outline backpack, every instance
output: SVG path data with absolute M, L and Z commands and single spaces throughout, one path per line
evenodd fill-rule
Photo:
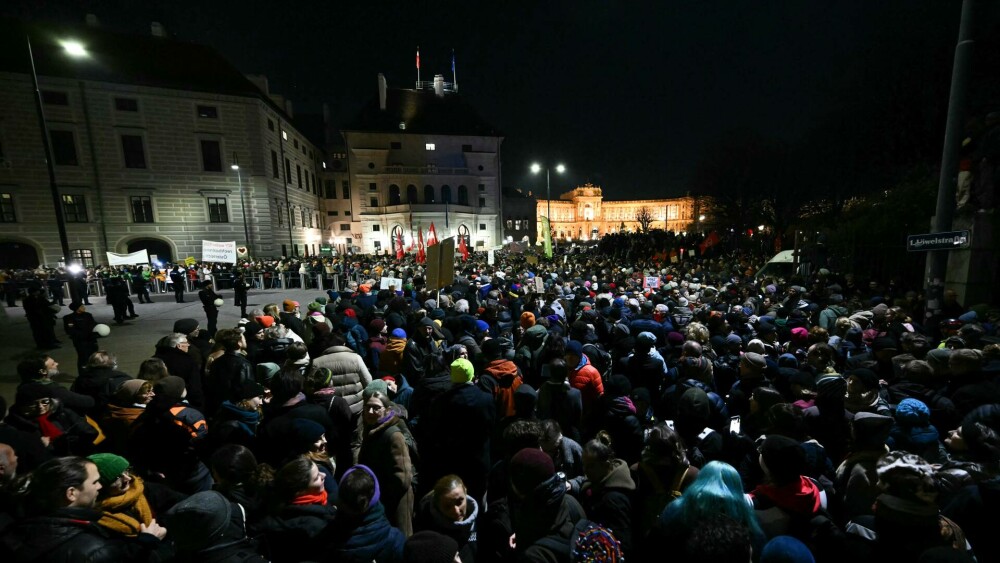
M 574 524 L 568 539 L 554 534 L 546 536 L 536 541 L 534 545 L 542 548 L 551 553 L 559 563 L 568 563 L 576 560 L 585 561 L 596 560 L 586 557 L 586 553 L 595 547 L 606 550 L 610 549 L 618 555 L 609 555 L 607 561 L 623 561 L 620 543 L 611 530 L 582 516 Z
M 583 351 L 589 360 L 592 366 L 601 374 L 602 382 L 607 383 L 612 374 L 613 359 L 610 354 L 592 343 L 583 345 Z

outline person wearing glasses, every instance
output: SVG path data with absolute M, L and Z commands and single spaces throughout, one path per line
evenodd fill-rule
M 52 389 L 47 385 L 36 382 L 27 382 L 18 387 L 14 404 L 4 421 L 11 426 L 24 431 L 37 432 L 46 448 L 55 455 L 85 455 L 91 453 L 99 432 L 82 417 L 62 405 L 61 401 L 53 397 Z

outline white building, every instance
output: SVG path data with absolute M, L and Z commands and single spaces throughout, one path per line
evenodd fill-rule
M 157 23 L 148 37 L 115 34 L 93 27 L 32 27 L 30 31 L 58 189 L 73 257 L 87 264 L 107 263 L 105 252 L 124 253 L 144 249 L 164 260 L 201 259 L 201 240 L 235 241 L 256 256 L 318 254 L 323 232 L 318 177 L 324 155 L 289 123 L 290 104 L 267 92 L 266 79 L 245 77 L 211 48 L 169 39 Z M 62 259 L 24 32 L 19 23 L 0 23 L 0 152 L 0 266 L 56 265 Z M 73 58 L 56 39 L 78 41 L 87 54 Z
M 346 245 L 365 253 L 393 251 L 396 233 L 401 233 L 408 248 L 419 230 L 423 231 L 425 243 L 432 222 L 439 240 L 452 236 L 464 236 L 470 249 L 491 247 L 501 242 L 500 150 L 503 137 L 458 95 L 453 84 L 444 82 L 440 75 L 432 82 L 419 82 L 414 89 L 389 89 L 383 76 L 379 75 L 378 94 L 342 132 L 345 144 L 346 176 L 336 192 L 341 198 L 327 199 L 326 210 L 339 212 L 337 217 L 328 217 L 327 241 L 339 248 Z M 350 196 L 350 209 L 345 209 L 344 192 Z M 350 212 L 350 227 L 346 228 L 345 210 Z

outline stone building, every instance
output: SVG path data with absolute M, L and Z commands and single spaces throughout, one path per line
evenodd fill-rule
M 641 212 L 648 214 L 649 220 L 648 228 L 657 228 L 677 232 L 687 231 L 693 222 L 699 219 L 697 199 L 691 196 L 669 199 L 610 201 L 604 200 L 601 188 L 590 184 L 585 184 L 559 196 L 558 200 L 537 199 L 537 216 L 544 217 L 551 206 L 551 227 L 556 241 L 585 241 L 594 240 L 607 233 L 639 230 L 641 225 L 637 215 Z M 540 220 L 537 227 L 539 238 L 543 237 Z
M 454 236 L 464 237 L 470 249 L 491 247 L 501 242 L 500 150 L 503 137 L 493 126 L 484 121 L 468 103 L 459 96 L 454 83 L 446 83 L 440 74 L 431 82 L 417 82 L 414 89 L 389 89 L 383 76 L 379 75 L 377 96 L 342 130 L 347 177 L 340 179 L 340 190 L 331 190 L 325 195 L 341 195 L 325 201 L 327 213 L 338 211 L 337 221 L 331 216 L 325 236 L 336 248 L 349 247 L 358 252 L 369 253 L 391 252 L 398 233 L 402 235 L 405 247 L 409 248 L 418 231 L 422 231 L 426 243 L 432 222 L 439 240 Z M 338 173 L 329 169 L 322 179 L 337 182 Z M 342 213 L 350 210 L 350 228 Z M 349 195 L 350 209 L 346 208 L 344 194 Z
M 318 177 L 324 155 L 290 123 L 291 104 L 267 91 L 266 78 L 244 76 L 211 48 L 170 39 L 158 23 L 147 36 L 120 35 L 96 27 L 36 26 L 27 29 L 17 22 L 2 21 L 0 29 L 0 266 L 57 265 L 62 259 L 25 35 L 30 33 L 60 201 L 63 211 L 73 260 L 89 265 L 106 263 L 106 252 L 126 253 L 144 249 L 165 261 L 201 256 L 201 240 L 234 241 L 257 256 L 316 254 L 321 243 L 322 223 Z M 76 47 L 76 58 L 66 47 Z

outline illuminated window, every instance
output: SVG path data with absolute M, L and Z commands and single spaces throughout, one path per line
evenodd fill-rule
M 428 151 L 432 151 L 436 150 L 435 144 L 433 143 L 426 143 L 425 145 L 425 149 Z

